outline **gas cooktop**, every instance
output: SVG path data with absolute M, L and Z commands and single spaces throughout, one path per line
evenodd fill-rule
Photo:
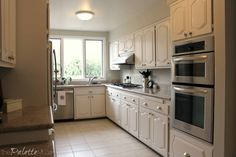
M 118 86 L 124 88 L 131 88 L 142 87 L 142 85 L 129 83 L 114 83 L 111 85 Z

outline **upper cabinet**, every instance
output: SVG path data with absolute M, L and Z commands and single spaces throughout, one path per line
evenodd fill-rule
M 169 18 L 167 18 L 155 24 L 145 28 L 135 33 L 134 37 L 135 39 L 135 65 L 136 69 L 143 69 L 166 68 L 170 68 L 171 48 L 170 35 Z
M 132 34 L 125 36 L 119 40 L 118 46 L 119 52 L 119 54 L 127 52 L 133 52 L 135 47 L 134 46 L 134 35 Z
M 158 68 L 164 67 L 170 67 L 171 50 L 171 46 L 170 29 L 169 18 L 157 24 L 156 25 L 156 67 L 160 67 Z
M 1 0 L 0 5 L 1 10 L 0 15 L 0 23 L 1 21 L 0 30 L 0 43 L 1 61 L 0 66 L 13 67 L 16 62 L 16 0 Z
M 110 48 L 109 52 L 110 60 L 109 58 L 110 64 L 110 70 L 120 70 L 120 66 L 118 65 L 114 65 L 112 64 L 112 60 L 118 57 L 119 55 L 119 46 L 118 48 L 119 45 L 117 41 L 110 43 Z
M 171 23 L 172 33 L 172 40 L 177 40 L 194 37 L 212 32 L 212 0 L 180 0 L 176 2 L 172 4 L 171 3 L 170 10 Z

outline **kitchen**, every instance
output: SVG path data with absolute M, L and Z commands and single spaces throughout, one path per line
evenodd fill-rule
M 21 2 L 17 2 L 17 21 L 16 44 L 17 59 L 15 68 L 11 69 L 7 68 L 1 68 L 1 72 L 3 95 L 6 98 L 22 98 L 24 104 L 35 106 L 42 106 L 42 104 L 49 104 L 47 98 L 50 93 L 47 93 L 48 85 L 47 74 L 44 73 L 47 68 L 47 31 L 47 6 L 45 1 L 38 1 L 32 2 L 28 0 L 21 0 Z M 235 156 L 235 152 L 234 148 L 235 144 L 234 135 L 235 128 L 233 120 L 235 108 L 233 104 L 235 89 L 233 88 L 235 85 L 235 71 L 230 69 L 235 65 L 233 59 L 235 55 L 233 52 L 235 38 L 234 31 L 235 20 L 231 15 L 235 6 L 235 2 L 227 1 L 216 1 L 212 4 L 214 27 L 214 51 L 215 59 L 214 66 L 215 71 L 214 108 L 214 128 L 213 145 L 213 157 L 222 157 Z M 169 6 L 175 4 L 170 1 L 165 1 L 163 0 L 157 9 L 152 12 L 151 7 L 148 12 L 154 16 L 140 16 L 133 21 L 128 25 L 124 26 L 126 30 L 122 27 L 115 32 L 106 35 L 111 39 L 106 41 L 113 41 L 140 29 L 153 24 L 156 26 L 156 22 L 170 15 Z M 135 68 L 135 65 L 131 66 L 121 65 L 121 72 L 107 70 L 108 82 L 116 82 L 117 77 L 123 83 L 124 77 L 131 74 L 131 83 L 142 84 L 142 77 Z M 171 69 L 156 69 L 152 71 L 152 78 L 156 84 L 171 84 Z M 188 139 L 179 132 L 174 135 L 183 141 L 177 141 L 177 142 L 187 141 L 194 145 L 199 147 L 202 141 L 201 138 L 194 138 L 190 135 Z M 126 98 L 142 99 L 140 95 L 136 93 L 128 93 L 122 91 L 120 98 L 124 98 L 123 94 L 127 94 Z M 144 95 L 144 101 L 149 99 L 149 95 Z M 171 155 L 171 145 L 168 149 L 170 157 Z M 108 55 L 104 61 L 109 63 Z M 1 66 L 5 66 L 5 62 L 1 62 Z M 153 102 L 161 102 L 158 99 Z M 154 14 L 156 10 L 159 15 Z M 165 112 L 160 115 L 167 115 Z M 142 25 L 137 25 L 141 21 Z M 57 31 L 53 33 L 57 36 Z M 200 144 L 195 142 L 200 140 Z M 155 152 L 161 153 L 160 150 Z M 68 32 L 74 34 L 76 32 Z M 34 112 L 32 110 L 32 118 Z M 93 36 L 93 33 L 88 36 Z M 183 134 L 188 136 L 190 134 Z M 109 51 L 107 47 L 107 52 Z

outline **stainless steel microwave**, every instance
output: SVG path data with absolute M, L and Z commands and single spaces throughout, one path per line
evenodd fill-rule
M 214 85 L 214 53 L 210 52 L 209 53 L 205 53 L 195 54 L 190 55 L 176 56 L 172 57 L 172 82 L 183 83 L 197 84 L 210 85 Z
M 201 37 L 193 39 L 189 39 L 187 40 L 174 42 L 173 46 L 174 53 L 173 51 L 173 56 L 186 55 L 191 54 L 202 53 L 213 52 L 214 50 L 214 37 L 212 36 L 204 36 L 206 37 Z
M 213 113 L 214 93 L 214 89 L 212 88 L 207 88 L 191 86 L 179 85 L 172 85 L 172 98 L 171 111 L 172 127 L 173 127 L 180 130 L 185 132 L 202 139 L 211 143 L 213 142 Z

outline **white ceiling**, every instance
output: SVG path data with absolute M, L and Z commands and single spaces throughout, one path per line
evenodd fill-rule
M 135 18 L 140 14 L 148 10 L 150 7 L 157 6 L 160 0 L 50 0 L 50 24 L 51 29 L 75 30 L 90 31 L 110 31 L 116 28 L 120 25 L 126 22 L 130 19 Z M 75 12 L 79 10 L 90 10 L 96 13 L 94 17 L 91 21 L 79 21 L 75 15 Z

